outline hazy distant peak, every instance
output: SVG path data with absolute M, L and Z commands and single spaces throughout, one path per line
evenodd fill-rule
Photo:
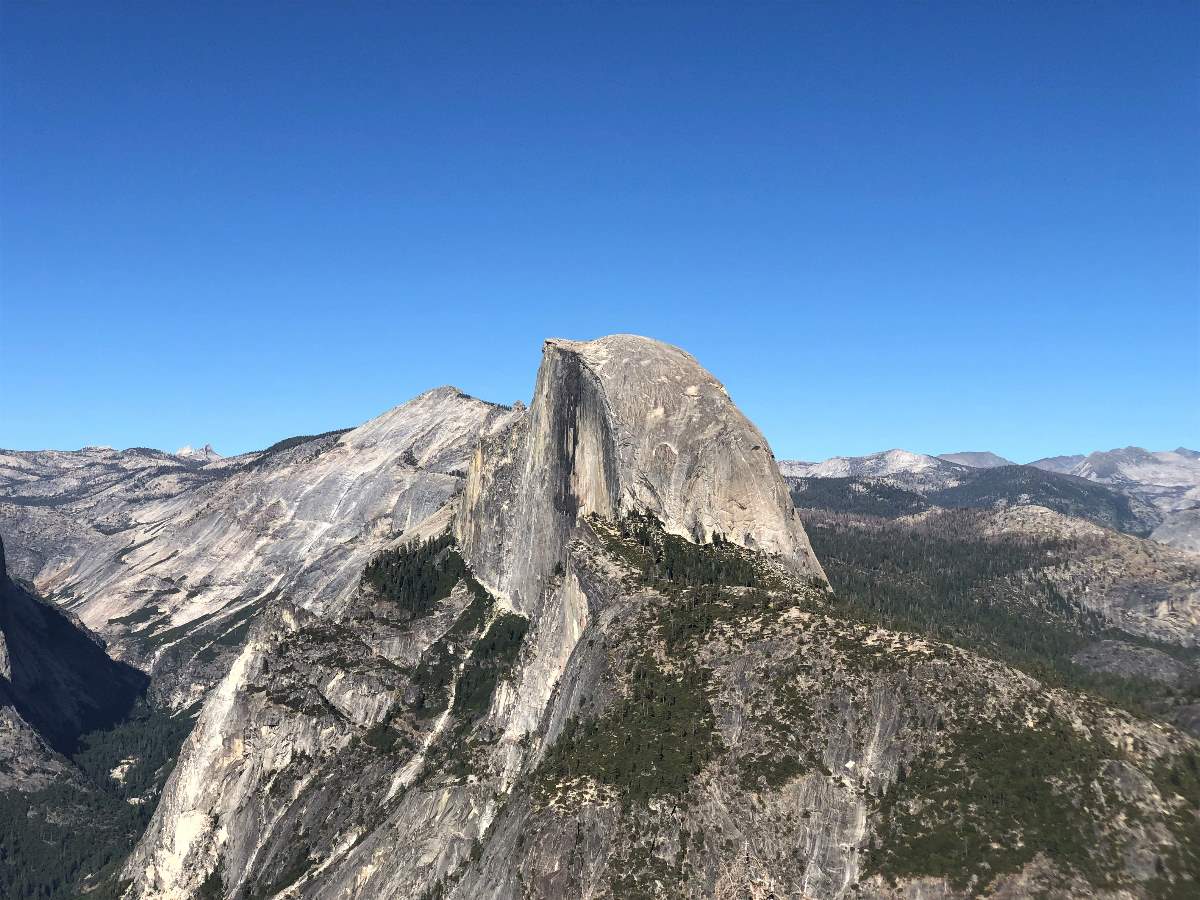
M 1046 471 L 1069 474 L 1074 468 L 1085 460 L 1086 456 L 1082 454 L 1071 454 L 1044 458 L 1033 461 L 1027 464 Z
M 796 461 L 785 461 L 779 464 L 786 474 L 802 477 L 837 477 L 882 476 L 905 472 L 916 472 L 941 469 L 951 464 L 930 456 L 901 449 L 892 449 L 858 457 L 833 457 L 818 463 L 803 463 Z
M 989 451 L 962 451 L 953 453 L 941 454 L 936 458 L 949 462 L 974 468 L 994 468 L 1004 466 L 1015 465 L 1012 461 Z

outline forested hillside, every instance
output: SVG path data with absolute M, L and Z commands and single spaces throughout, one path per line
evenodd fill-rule
M 912 519 L 895 519 L 806 508 L 803 512 L 806 528 L 833 587 L 837 605 L 850 614 L 887 627 L 913 631 L 968 648 L 1013 665 L 1046 682 L 1088 692 L 1139 713 L 1171 720 L 1200 701 L 1200 651 L 1124 631 L 1084 603 L 1069 587 L 1073 569 L 1092 552 L 1087 539 L 1072 535 L 995 533 L 993 513 L 982 510 L 940 510 Z M 1183 664 L 1186 675 L 1170 684 L 1144 674 L 1115 674 L 1087 665 L 1087 650 L 1100 642 L 1116 648 L 1142 648 Z

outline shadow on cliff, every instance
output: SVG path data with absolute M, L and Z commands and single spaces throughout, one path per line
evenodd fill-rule
M 39 599 L 8 577 L 4 561 L 3 542 L 0 538 L 0 705 L 11 705 L 56 750 L 68 756 L 76 751 L 81 734 L 111 726 L 128 716 L 150 681 L 140 670 L 109 657 L 102 642 L 51 605 Z

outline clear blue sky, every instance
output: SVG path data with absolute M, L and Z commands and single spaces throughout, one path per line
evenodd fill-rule
M 900 446 L 929 452 L 987 448 L 1017 459 L 1131 444 L 1200 447 L 1200 7 L 1195 3 L 543 4 L 99 3 L 2 1 L 0 33 L 0 446 L 15 448 L 212 444 L 226 454 L 264 446 L 282 437 L 351 425 L 444 382 L 497 402 L 529 398 L 543 337 L 639 332 L 686 347 L 720 378 L 782 457 L 814 458 Z

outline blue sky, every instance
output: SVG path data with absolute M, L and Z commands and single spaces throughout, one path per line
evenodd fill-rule
M 3 3 L 0 12 L 0 447 L 23 448 L 211 443 L 226 454 L 260 447 L 286 436 L 351 425 L 444 382 L 497 402 L 529 398 L 543 337 L 639 332 L 686 347 L 720 378 L 782 457 L 814 458 L 900 446 L 930 452 L 987 448 L 1017 459 L 1119 446 L 1200 446 L 1200 8 L 1193 3 L 595 4 Z

